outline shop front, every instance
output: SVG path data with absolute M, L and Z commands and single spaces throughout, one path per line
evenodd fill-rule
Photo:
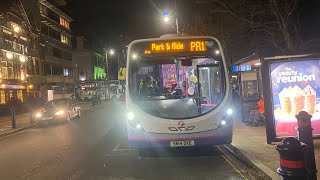
M 258 102 L 261 97 L 262 93 L 261 72 L 261 68 L 260 57 L 254 55 L 243 59 L 239 60 L 232 64 L 231 69 L 231 78 L 232 76 L 231 83 L 232 87 L 233 99 L 237 102 L 235 108 L 237 113 L 241 114 L 241 119 L 243 123 L 249 120 L 249 116 L 251 111 L 256 107 Z
M 3 79 L 4 80 L 0 80 L 0 112 L 4 111 L 8 111 L 9 108 L 12 103 L 14 103 L 18 106 L 16 107 L 21 107 L 22 104 L 26 103 L 27 99 L 27 87 L 28 87 L 25 81 L 14 79 L 13 80 Z

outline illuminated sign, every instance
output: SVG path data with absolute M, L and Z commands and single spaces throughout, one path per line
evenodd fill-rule
M 320 69 L 319 60 L 305 60 L 303 61 L 278 62 L 270 64 L 270 81 L 272 93 L 272 104 L 274 128 L 276 137 L 281 138 L 291 136 L 297 136 L 297 121 L 295 115 L 299 114 L 301 111 L 305 111 L 312 116 L 311 120 L 313 131 L 312 130 L 313 135 L 320 135 L 320 85 Z
M 181 41 L 161 42 L 151 42 L 147 50 L 144 51 L 144 54 L 163 53 L 168 53 L 187 52 L 203 52 L 207 51 L 206 41 L 200 40 L 198 41 L 193 41 L 185 42 Z
M 0 89 L 26 89 L 26 86 L 20 85 L 16 85 L 2 84 L 0 87 Z
M 250 64 L 246 64 L 244 65 L 236 66 L 232 66 L 232 72 L 239 72 L 252 71 L 252 66 Z
M 190 44 L 190 51 L 197 51 L 195 52 L 200 51 L 207 51 L 207 48 L 204 41 L 191 41 Z

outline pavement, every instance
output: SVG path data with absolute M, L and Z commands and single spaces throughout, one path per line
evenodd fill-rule
M 233 141 L 231 147 L 229 145 L 230 151 L 247 163 L 252 164 L 257 168 L 261 170 L 271 178 L 276 180 L 282 178 L 275 172 L 279 166 L 279 155 L 275 148 L 276 143 L 271 145 L 266 143 L 267 142 L 266 137 L 266 130 L 265 126 L 254 127 L 246 125 L 239 121 L 234 121 L 234 128 Z M 320 140 L 315 138 L 314 143 L 315 151 L 315 155 L 317 167 L 320 167 Z M 318 173 L 318 180 L 320 177 L 320 173 Z
M 59 179 L 73 180 L 80 179 L 89 180 L 93 179 L 128 180 L 138 180 L 143 179 L 147 180 L 178 179 L 184 180 L 213 179 L 227 179 L 231 180 L 244 179 L 255 179 L 243 170 L 244 165 L 240 162 L 221 146 L 212 147 L 208 149 L 190 149 L 182 152 L 178 150 L 161 149 L 157 151 L 147 151 L 143 153 L 127 147 L 127 140 L 125 124 L 126 117 L 123 104 L 110 103 L 103 106 L 97 107 L 83 112 L 80 119 L 75 119 L 67 124 L 54 125 L 30 128 L 23 131 L 0 138 L 0 175 L 1 179 L 42 179 Z
M 0 117 L 0 137 L 1 137 L 12 134 L 17 132 L 22 131 L 29 128 L 35 127 L 38 124 L 31 123 L 30 120 L 30 113 L 24 113 L 16 115 L 16 128 L 12 128 L 12 125 L 11 116 L 8 116 Z M 84 111 L 103 106 L 108 103 L 111 103 L 103 100 L 102 103 L 98 105 L 92 106 L 91 102 L 79 103 L 80 108 L 81 106 L 82 111 Z

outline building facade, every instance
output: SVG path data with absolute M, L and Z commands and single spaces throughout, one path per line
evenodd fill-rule
M 28 71 L 30 62 L 35 62 L 33 67 L 35 72 L 40 72 L 40 63 L 37 47 L 38 38 L 39 38 L 37 31 L 31 24 L 20 0 L 15 0 L 13 1 L 4 1 L 1 8 L 0 17 L 0 104 L 2 108 L 14 100 L 20 104 L 23 104 L 27 99 L 27 93 L 31 86 L 27 83 Z
M 40 54 L 43 61 L 43 74 L 45 78 L 46 83 L 44 89 L 49 90 L 54 90 L 54 98 L 65 97 L 69 96 L 73 93 L 74 89 L 73 69 L 72 56 L 72 45 L 71 40 L 72 36 L 70 28 L 71 17 L 66 14 L 58 8 L 54 1 L 44 0 L 39 0 L 39 6 L 41 17 L 41 31 Z
M 13 99 L 20 104 L 24 104 L 31 96 L 47 98 L 47 90 L 54 90 L 54 98 L 59 98 L 67 96 L 73 93 L 74 85 L 73 73 L 72 52 L 70 23 L 72 19 L 57 7 L 63 0 L 58 3 L 54 0 L 2 0 L 0 10 L 0 107 L 8 108 Z
M 83 37 L 76 37 L 76 46 L 74 49 L 73 54 L 73 58 L 72 63 L 73 61 L 74 68 L 75 74 L 74 72 L 76 82 L 79 83 L 85 82 L 90 82 L 98 80 L 106 80 L 107 78 L 107 71 L 106 73 L 107 66 L 106 59 L 104 54 L 103 51 L 97 48 L 91 43 L 86 39 Z

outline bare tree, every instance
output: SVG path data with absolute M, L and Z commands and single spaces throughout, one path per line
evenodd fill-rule
M 196 0 L 196 4 L 205 4 L 210 13 L 213 17 L 217 16 L 222 17 L 222 22 L 224 22 L 225 18 L 232 17 L 234 26 L 233 30 L 240 28 L 249 30 L 246 32 L 249 36 L 263 39 L 255 39 L 254 41 L 261 41 L 272 44 L 273 46 L 282 51 L 292 51 L 298 48 L 302 43 L 300 32 L 299 8 L 298 7 L 300 0 Z M 197 21 L 199 25 L 202 25 L 201 21 Z M 224 27 L 224 31 L 229 30 Z M 236 24 L 241 24 L 240 26 Z

